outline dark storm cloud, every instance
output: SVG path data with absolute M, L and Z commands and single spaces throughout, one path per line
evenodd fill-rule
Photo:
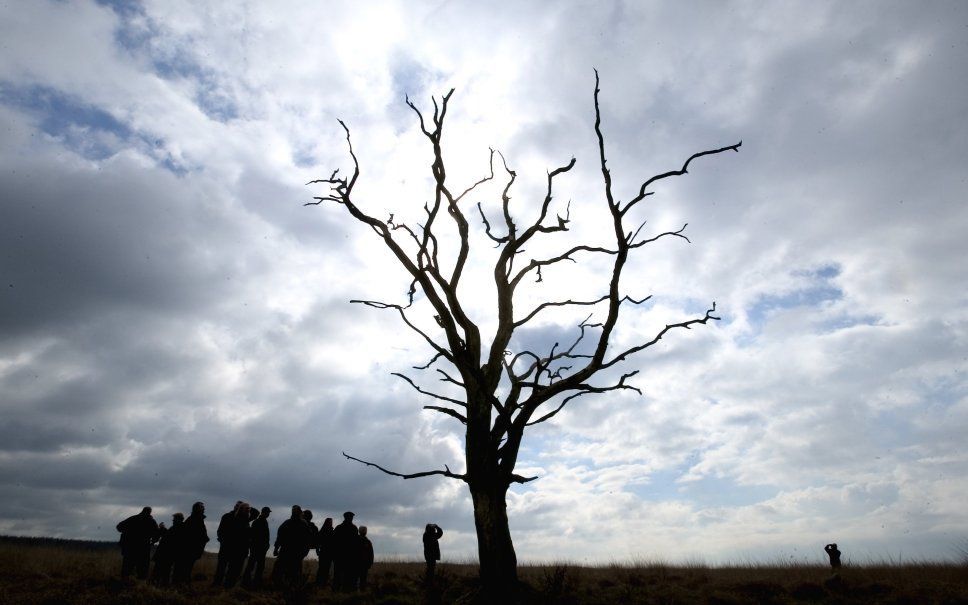
M 95 313 L 99 315 L 131 307 L 160 312 L 195 310 L 232 293 L 231 278 L 246 271 L 242 261 L 229 256 L 207 254 L 234 237 L 231 219 L 198 195 L 184 191 L 176 177 L 157 172 L 143 171 L 132 165 L 107 168 L 98 173 L 61 171 L 53 179 L 48 166 L 23 164 L 0 184 L 0 271 L 5 285 L 0 303 L 0 326 L 9 334 L 76 323 Z

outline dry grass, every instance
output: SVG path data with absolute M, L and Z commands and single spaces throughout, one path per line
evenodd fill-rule
M 759 566 L 711 567 L 700 564 L 676 566 L 644 562 L 632 564 L 590 567 L 567 564 L 525 566 L 520 569 L 522 602 L 540 604 L 728 604 L 863 603 L 968 605 L 968 564 L 876 564 L 844 568 L 838 576 L 832 576 L 828 568 L 803 564 Z M 188 589 L 163 589 L 139 581 L 123 582 L 117 579 L 121 558 L 116 551 L 85 550 L 68 546 L 32 545 L 0 542 L 0 603 L 32 605 L 125 603 L 150 605 L 227 604 L 380 604 L 473 603 L 476 595 L 476 568 L 466 564 L 441 564 L 435 588 L 429 590 L 421 583 L 422 563 L 392 562 L 377 563 L 370 574 L 370 587 L 362 593 L 334 594 L 328 589 L 307 588 L 284 594 L 276 590 L 251 591 L 238 588 L 227 591 L 210 587 L 207 581 L 214 569 L 214 557 L 205 557 L 196 567 L 196 579 Z M 316 562 L 307 560 L 305 569 L 308 576 Z

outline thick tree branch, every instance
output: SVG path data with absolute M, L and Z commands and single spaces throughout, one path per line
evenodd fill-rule
M 436 411 L 452 417 L 456 419 L 466 426 L 467 420 L 465 416 L 456 411 L 452 409 L 440 406 L 424 405 L 423 409 Z
M 524 484 L 535 480 L 539 478 L 538 476 L 525 477 L 517 474 L 512 473 L 509 478 L 512 483 Z

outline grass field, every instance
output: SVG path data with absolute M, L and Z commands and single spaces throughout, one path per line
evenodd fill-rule
M 545 604 L 718 604 L 859 603 L 968 605 L 968 564 L 920 564 L 846 566 L 835 579 L 826 567 L 808 565 L 715 567 L 648 564 L 589 567 L 566 564 L 521 567 L 523 603 Z M 119 581 L 120 555 L 115 549 L 85 547 L 68 543 L 30 543 L 0 540 L 0 603 L 37 605 L 122 603 L 145 605 L 211 603 L 275 604 L 286 603 L 327 604 L 375 604 L 476 603 L 476 569 L 473 565 L 441 564 L 436 585 L 429 590 L 422 583 L 423 563 L 377 562 L 371 572 L 369 589 L 358 593 L 334 594 L 328 589 L 307 588 L 286 593 L 269 589 L 254 591 L 241 589 L 223 590 L 210 587 L 207 581 L 214 569 L 215 556 L 206 556 L 196 567 L 197 576 L 190 587 L 180 590 L 161 588 L 139 581 Z M 307 576 L 316 563 L 307 560 L 305 568 Z

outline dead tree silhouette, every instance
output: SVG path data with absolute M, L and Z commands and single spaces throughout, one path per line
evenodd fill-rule
M 517 176 L 500 153 L 490 150 L 490 173 L 463 190 L 450 188 L 442 147 L 444 124 L 453 88 L 438 101 L 435 97 L 431 122 L 410 99 L 406 99 L 432 149 L 433 201 L 425 204 L 423 224 L 412 227 L 391 215 L 385 221 L 363 211 L 352 196 L 361 172 L 348 128 L 341 119 L 353 168 L 351 176 L 340 176 L 338 168 L 330 176 L 306 184 L 325 186 L 327 190 L 306 205 L 334 202 L 375 232 L 411 281 L 406 304 L 357 299 L 351 302 L 393 312 L 434 351 L 431 359 L 414 370 L 435 370 L 442 380 L 461 395 L 449 396 L 425 389 L 404 373 L 394 373 L 421 394 L 437 401 L 423 408 L 449 416 L 462 424 L 465 432 L 465 471 L 457 473 L 448 468 L 411 473 L 398 472 L 344 453 L 345 457 L 405 479 L 440 475 L 466 482 L 472 498 L 478 543 L 481 584 L 486 599 L 495 602 L 513 599 L 517 584 L 516 557 L 508 524 L 506 497 L 509 486 L 537 479 L 514 473 L 525 429 L 554 418 L 565 406 L 581 396 L 621 390 L 641 391 L 627 382 L 638 372 L 634 369 L 604 383 L 592 384 L 592 378 L 659 342 L 667 333 L 716 320 L 714 302 L 704 315 L 666 325 L 650 339 L 617 351 L 609 349 L 623 305 L 642 305 L 650 296 L 637 300 L 623 293 L 620 282 L 630 253 L 666 237 L 687 240 L 683 228 L 646 237 L 640 236 L 644 223 L 635 230 L 626 229 L 629 212 L 653 192 L 648 188 L 661 180 L 686 174 L 694 160 L 731 150 L 738 152 L 742 143 L 692 154 L 681 167 L 643 180 L 636 193 L 626 203 L 614 198 L 601 123 L 599 76 L 596 69 L 593 101 L 604 202 L 613 233 L 606 247 L 582 241 L 557 254 L 523 261 L 526 245 L 551 234 L 569 231 L 570 209 L 550 219 L 555 181 L 575 166 L 575 158 L 547 173 L 545 193 L 533 222 L 524 222 L 511 211 L 510 192 Z M 484 233 L 498 250 L 493 272 L 497 329 L 488 343 L 483 340 L 479 324 L 469 317 L 459 290 L 472 250 L 466 199 L 482 185 L 495 179 L 495 154 L 500 158 L 507 180 L 501 192 L 502 227 L 491 224 L 481 204 L 477 203 Z M 525 279 L 543 280 L 542 271 L 585 255 L 611 257 L 607 291 L 597 298 L 578 300 L 547 300 L 521 313 L 514 308 L 516 290 Z M 577 325 L 577 335 L 546 350 L 508 352 L 514 333 L 551 308 L 589 308 L 605 317 L 594 323 L 590 315 Z M 424 295 L 434 322 L 414 312 L 417 290 Z M 455 241 L 452 259 L 439 239 L 442 232 Z

